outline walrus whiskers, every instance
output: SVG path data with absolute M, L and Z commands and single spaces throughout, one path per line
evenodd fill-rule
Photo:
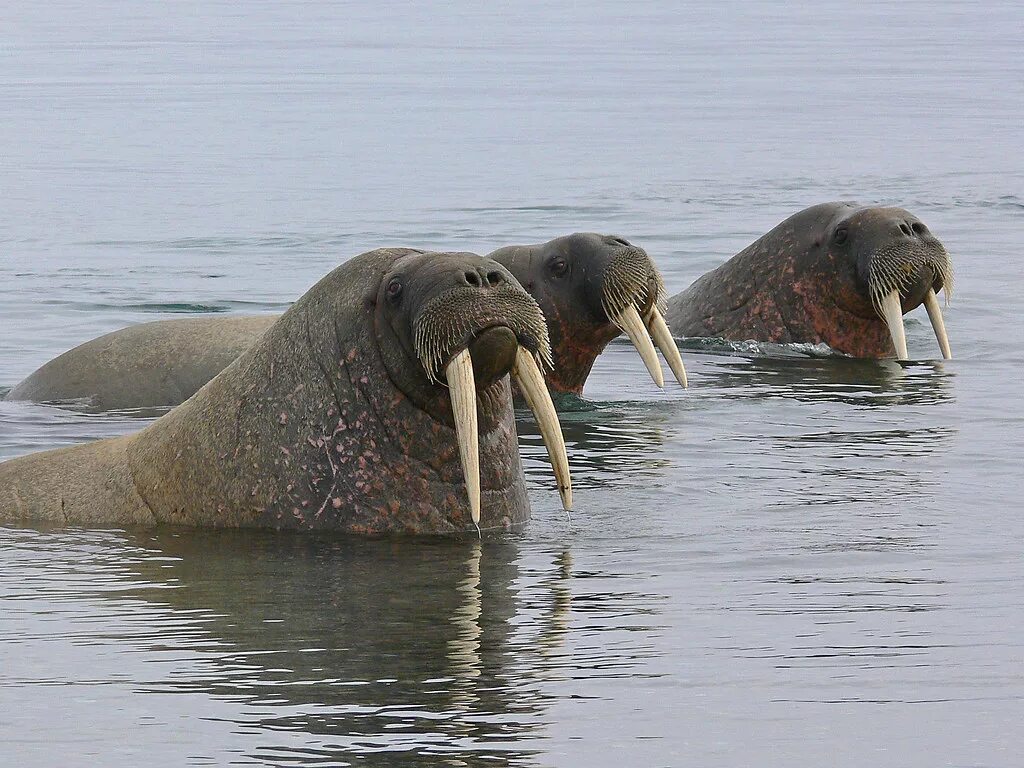
M 930 269 L 942 287 L 948 301 L 952 288 L 952 266 L 947 252 L 940 246 L 911 246 L 902 245 L 881 250 L 872 256 L 869 268 L 869 292 L 876 310 L 888 326 L 898 360 L 909 359 L 900 297 L 913 283 L 922 268 Z M 933 289 L 929 288 L 924 301 L 944 359 L 951 359 L 950 348 L 937 298 Z
M 465 343 L 483 326 L 478 301 L 473 292 L 456 289 L 432 301 L 414 322 L 414 349 L 431 383 L 439 383 L 442 363 L 451 356 L 453 350 Z M 539 357 L 542 364 L 549 369 L 554 368 L 547 326 L 539 307 L 529 295 L 519 291 L 497 289 L 488 302 L 485 317 L 493 319 L 496 324 L 508 326 L 522 343 L 526 342 Z M 456 313 L 449 310 L 456 304 L 463 304 Z M 439 312 L 438 308 L 446 308 L 450 311 Z
M 602 306 L 609 319 L 625 332 L 638 351 L 657 386 L 664 388 L 664 378 L 654 345 L 662 351 L 677 381 L 686 389 L 687 383 L 685 369 L 677 347 L 664 320 L 661 308 L 665 300 L 664 282 L 657 272 L 651 273 L 650 263 L 646 253 L 636 248 L 624 249 L 612 259 L 605 271 Z M 637 307 L 644 307 L 649 304 L 650 308 L 642 320 Z

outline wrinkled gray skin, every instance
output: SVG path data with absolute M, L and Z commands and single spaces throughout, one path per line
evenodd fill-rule
M 522 525 L 530 515 L 516 436 L 508 371 L 517 341 L 534 350 L 540 342 L 520 329 L 543 320 L 534 302 L 499 264 L 472 254 L 434 254 L 405 249 L 383 249 L 358 256 L 329 274 L 308 292 L 244 354 L 184 404 L 134 435 L 30 455 L 0 464 L 0 523 L 22 522 L 90 526 L 169 524 L 333 529 L 354 533 L 454 534 L 472 529 L 447 388 L 429 380 L 412 346 L 414 323 L 448 313 L 470 320 L 467 338 L 445 340 L 451 355 L 468 344 L 477 376 L 483 529 L 506 529 Z M 388 291 L 395 281 L 405 286 L 396 300 Z M 469 285 L 466 276 L 487 276 Z
M 256 341 L 278 316 L 202 317 L 146 323 L 119 330 L 69 350 L 35 371 L 8 394 L 7 399 L 43 402 L 76 400 L 96 410 L 173 406 L 182 403 Z M 580 394 L 595 360 L 621 330 L 607 316 L 605 307 L 610 288 L 632 296 L 643 311 L 662 289 L 656 267 L 644 251 L 616 236 L 576 232 L 541 244 L 503 247 L 488 255 L 508 269 L 539 303 L 547 321 L 555 366 L 544 374 L 552 392 Z M 633 287 L 623 275 L 624 267 L 649 273 L 649 279 Z

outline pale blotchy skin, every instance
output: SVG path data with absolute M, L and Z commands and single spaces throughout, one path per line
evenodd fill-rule
M 472 254 L 430 254 L 407 249 L 382 249 L 353 258 L 316 284 L 244 354 L 184 404 L 134 435 L 25 456 L 0 464 L 0 523 L 24 522 L 89 526 L 176 524 L 199 526 L 251 526 L 281 528 L 325 528 L 364 534 L 395 533 L 450 534 L 473 530 L 448 388 L 429 377 L 416 348 L 413 330 L 426 324 L 444 325 L 440 312 L 461 318 L 467 337 L 442 340 L 453 355 L 468 342 L 477 373 L 482 529 L 509 529 L 525 523 L 530 513 L 519 456 L 508 373 L 517 348 L 544 355 L 543 320 L 534 302 L 498 263 Z M 395 282 L 405 286 L 395 298 L 389 291 Z
M 67 351 L 37 370 L 12 390 L 7 399 L 43 402 L 76 400 L 96 410 L 173 406 L 185 401 L 259 339 L 278 316 L 203 317 L 146 323 L 116 331 Z M 655 265 L 643 250 L 616 236 L 577 232 L 542 244 L 503 247 L 488 255 L 509 270 L 540 305 L 549 326 L 554 366 L 543 371 L 551 392 L 581 394 L 591 368 L 607 344 L 623 332 L 609 314 L 631 304 L 647 319 L 665 290 Z M 664 353 L 679 358 L 674 345 Z
M 810 207 L 790 217 L 721 266 L 697 279 L 688 289 L 668 299 L 666 319 L 675 336 L 704 337 L 784 343 L 824 343 L 838 351 L 859 358 L 893 357 L 895 331 L 902 335 L 902 321 L 897 330 L 881 316 L 882 295 L 892 295 L 896 315 L 910 311 L 923 302 L 930 303 L 929 312 L 938 314 L 934 294 L 941 290 L 951 291 L 952 266 L 943 245 L 916 216 L 900 208 L 865 207 L 850 203 L 829 203 Z

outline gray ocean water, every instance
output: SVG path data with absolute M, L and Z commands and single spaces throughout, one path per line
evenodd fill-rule
M 520 425 L 535 519 L 522 536 L 480 543 L 369 542 L 268 532 L 0 530 L 0 764 L 15 766 L 347 765 L 684 766 L 1024 766 L 1024 402 L 1024 260 L 1024 8 L 1018 3 L 547 3 L 477 4 L 110 2 L 5 3 L 0 25 L 0 389 L 72 345 L 128 324 L 201 312 L 277 312 L 347 257 L 384 244 L 479 251 L 586 230 L 619 233 L 649 249 L 674 293 L 803 206 L 836 199 L 903 205 L 921 217 L 953 253 L 957 287 L 945 317 L 956 359 L 942 363 L 922 309 L 909 317 L 910 364 L 810 358 L 788 349 L 719 352 L 684 346 L 691 388 L 655 390 L 632 347 L 617 342 L 599 362 L 585 394 L 596 407 L 563 416 L 578 503 L 571 522 L 561 513 L 534 425 Z M 92 415 L 38 405 L 0 403 L 0 458 L 130 431 L 146 423 L 133 414 Z

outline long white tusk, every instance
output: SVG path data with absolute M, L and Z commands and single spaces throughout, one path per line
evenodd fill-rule
M 939 302 L 933 289 L 929 289 L 925 297 L 924 302 L 944 359 L 952 359 L 949 342 L 945 327 Z
M 475 381 L 470 353 L 464 349 L 448 363 L 445 370 L 453 410 L 455 427 L 458 439 L 461 462 L 467 490 L 472 520 L 479 530 L 481 507 L 481 494 L 479 460 L 478 428 Z
M 687 377 L 684 365 L 677 346 L 667 325 L 657 306 L 653 306 L 647 318 L 647 324 L 654 342 L 663 354 L 678 383 L 684 388 L 688 387 Z
M 539 427 L 552 465 L 564 509 L 572 510 L 572 493 L 571 480 L 565 446 L 559 421 L 542 373 L 532 355 L 521 346 L 517 351 L 512 373 L 528 405 L 535 415 Z
M 896 352 L 897 360 L 909 360 L 906 341 L 899 291 L 893 290 L 881 300 L 882 315 L 889 329 Z
M 662 370 L 653 344 L 635 306 L 631 304 L 612 320 L 626 333 L 640 354 L 649 372 L 657 386 L 663 388 L 664 382 Z

